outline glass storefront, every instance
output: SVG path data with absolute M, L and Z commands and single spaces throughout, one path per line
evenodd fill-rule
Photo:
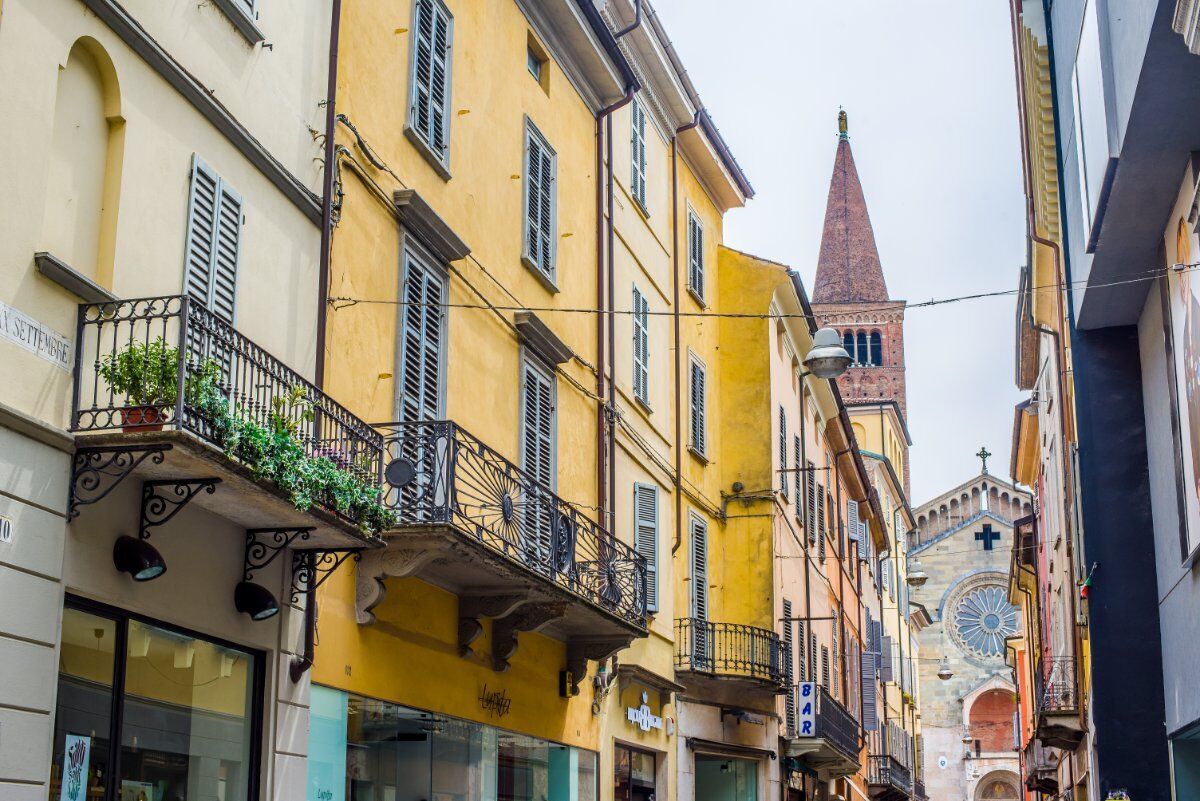
M 750 760 L 699 754 L 695 756 L 695 773 L 696 801 L 756 801 L 758 762 Z
M 314 686 L 312 690 L 311 727 L 308 774 L 308 801 L 597 801 L 597 754 L 481 724 Z
M 246 801 L 256 796 L 256 685 L 260 683 L 261 659 L 255 654 L 107 610 L 70 604 L 64 609 L 50 794 L 52 801 L 187 801 L 194 799 Z
M 656 756 L 652 754 L 618 745 L 614 749 L 614 801 L 655 801 Z

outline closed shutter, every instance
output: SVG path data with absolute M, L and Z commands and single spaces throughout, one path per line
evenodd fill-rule
M 869 608 L 865 613 L 866 643 L 860 659 L 861 672 L 863 715 L 862 720 L 865 729 L 869 731 L 877 730 L 879 725 L 877 701 L 878 661 L 877 621 L 873 620 Z
M 634 199 L 645 209 L 647 202 L 646 176 L 647 172 L 646 137 L 646 113 L 641 103 L 636 98 L 631 105 L 631 188 Z
M 834 609 L 832 624 L 832 640 L 831 644 L 832 660 L 832 693 L 835 698 L 840 698 L 841 656 L 839 633 L 841 623 L 839 611 Z
M 788 732 L 794 732 L 796 728 L 796 699 L 792 688 L 794 683 L 794 671 L 793 608 L 791 600 L 785 599 L 782 602 L 783 630 L 782 642 L 783 674 L 784 685 L 786 689 L 785 700 L 785 723 Z
M 448 136 L 450 96 L 450 80 L 451 18 L 444 5 L 438 0 L 417 0 L 412 106 L 409 125 L 443 162 L 449 146 Z
M 695 214 L 689 212 L 688 219 L 688 246 L 689 288 L 698 298 L 703 298 L 705 277 L 704 262 L 704 230 L 702 224 Z
M 809 651 L 808 646 L 807 621 L 801 620 L 797 622 L 797 638 L 798 648 L 797 661 L 799 668 L 797 676 L 799 682 L 804 682 L 808 681 L 809 669 L 808 670 Z
M 809 642 L 808 652 L 809 664 L 807 674 L 807 681 L 816 682 L 818 679 L 818 643 L 816 634 L 810 626 L 808 644 Z
M 633 388 L 635 397 L 649 407 L 649 390 L 648 385 L 649 365 L 648 326 L 648 301 L 635 285 L 633 289 L 633 361 L 634 365 Z
M 806 528 L 810 544 L 815 544 L 817 540 L 817 517 L 816 513 L 818 494 L 818 486 L 816 482 L 816 474 L 815 465 L 810 459 L 806 464 L 805 480 L 806 484 Z
M 526 132 L 526 150 L 525 249 L 524 258 L 530 265 L 553 282 L 555 275 L 555 251 L 554 232 L 556 228 L 556 156 L 542 136 L 532 125 L 528 125 Z
M 792 483 L 795 496 L 794 500 L 795 504 L 795 516 L 797 520 L 802 520 L 803 515 L 802 504 L 804 472 L 801 468 L 802 463 L 801 446 L 801 441 L 799 436 L 793 436 L 793 461 L 796 468 L 793 475 Z
M 693 663 L 702 666 L 708 665 L 710 656 L 710 647 L 707 624 L 708 617 L 707 542 L 707 524 L 699 517 L 691 517 L 691 580 L 690 584 L 692 628 L 693 632 Z
M 880 665 L 880 680 L 886 683 L 895 681 L 895 676 L 893 656 L 893 641 L 891 637 L 883 636 L 881 640 Z
M 406 422 L 439 420 L 442 407 L 443 336 L 445 285 L 443 276 L 411 252 L 404 253 L 404 279 L 401 292 L 404 303 L 402 307 L 398 347 L 397 420 Z
M 690 432 L 691 446 L 698 454 L 706 455 L 706 378 L 704 366 L 693 360 L 690 366 Z
M 823 486 L 819 482 L 816 486 L 816 532 L 818 547 L 819 558 L 824 559 L 826 555 L 826 522 L 825 491 Z
M 830 687 L 830 660 L 829 647 L 822 645 L 820 648 L 820 654 L 821 662 L 820 666 L 821 672 L 821 686 L 828 691 Z
M 646 589 L 647 611 L 654 612 L 658 610 L 658 586 L 657 573 L 658 551 L 658 491 L 656 486 L 636 482 L 634 490 L 635 534 L 635 549 L 645 559 L 647 572 Z
M 788 462 L 788 446 L 786 413 L 784 407 L 780 405 L 779 409 L 778 452 L 780 476 L 780 492 L 786 500 L 788 494 L 789 478 L 787 470 Z
M 535 559 L 537 567 L 549 568 L 551 543 L 552 509 L 545 496 L 555 489 L 555 395 L 552 375 L 533 360 L 527 359 L 523 366 L 522 413 L 522 468 L 538 486 L 528 489 L 533 497 L 526 499 L 525 512 L 527 532 L 527 556 Z
M 185 256 L 185 293 L 227 322 L 233 323 L 235 318 L 237 277 L 243 216 L 243 198 L 211 168 L 197 156 L 193 156 Z
M 849 537 L 856 545 L 861 558 L 863 544 L 859 535 L 860 528 L 859 511 L 858 503 L 852 500 L 847 500 L 847 526 L 849 533 Z

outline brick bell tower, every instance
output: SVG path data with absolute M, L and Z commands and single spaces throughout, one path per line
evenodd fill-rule
M 827 325 L 841 332 L 844 345 L 854 360 L 852 367 L 838 379 L 839 390 L 848 405 L 895 400 L 907 417 L 903 327 L 905 302 L 889 297 L 863 191 L 850 146 L 846 113 L 842 110 L 839 114 L 839 138 L 828 198 L 813 295 L 813 309 L 819 325 Z

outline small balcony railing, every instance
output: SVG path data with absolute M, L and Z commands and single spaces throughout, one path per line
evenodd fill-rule
M 677 669 L 734 678 L 752 679 L 772 684 L 781 684 L 783 680 L 779 635 L 773 631 L 740 624 L 715 622 L 694 618 L 682 618 L 675 621 L 675 665 Z
M 814 686 L 810 684 L 811 691 L 810 696 L 815 700 L 813 733 L 809 735 L 802 731 L 789 731 L 789 738 L 802 739 L 812 737 L 823 739 L 843 754 L 853 760 L 858 760 L 861 746 L 859 721 L 821 685 Z M 797 684 L 788 690 L 796 694 L 796 704 L 798 709 L 802 709 L 806 699 L 803 691 L 805 684 Z
M 627 622 L 644 628 L 646 616 L 646 563 L 639 554 L 588 517 L 580 509 L 555 495 L 550 489 L 452 421 L 380 424 L 386 450 L 384 503 L 396 514 L 399 528 L 447 526 L 506 559 Z
M 1041 680 L 1037 689 L 1037 706 L 1039 714 L 1048 715 L 1073 714 L 1079 711 L 1079 697 L 1075 657 L 1055 657 L 1045 659 L 1042 664 Z
M 207 308 L 186 296 L 166 296 L 80 305 L 78 313 L 75 364 L 75 388 L 70 426 L 73 432 L 185 430 L 254 470 L 261 470 L 266 457 L 280 450 L 283 436 L 310 460 L 329 460 L 315 467 L 334 468 L 356 480 L 358 497 L 365 498 L 379 491 L 384 439 L 377 431 Z M 354 521 L 356 512 L 331 492 L 305 500 Z M 295 461 L 295 450 L 282 449 Z
M 907 793 L 911 785 L 911 771 L 892 755 L 873 755 L 868 756 L 868 784 L 888 786 Z
M 928 797 L 923 779 L 918 777 L 914 779 L 913 786 L 913 797 L 919 801 L 928 801 Z
M 868 784 L 883 787 L 891 788 L 907 795 L 912 786 L 913 772 L 911 768 L 912 762 L 912 741 L 905 730 L 894 724 L 887 725 L 868 734 L 868 761 L 867 770 Z
M 1023 778 L 1026 787 L 1030 792 L 1053 793 L 1058 791 L 1059 787 L 1057 779 L 1057 763 L 1051 759 L 1052 750 L 1035 737 L 1029 739 L 1023 751 L 1021 757 Z

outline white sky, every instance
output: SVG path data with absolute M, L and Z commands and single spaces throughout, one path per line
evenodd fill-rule
M 730 245 L 798 268 L 811 292 L 836 142 L 838 106 L 846 108 L 852 145 L 891 296 L 910 302 L 1015 288 L 1025 253 L 1019 142 L 1008 4 L 1002 0 L 654 0 L 654 5 L 715 121 L 757 191 L 756 199 L 727 217 L 725 240 Z M 1014 299 L 1010 296 L 911 310 L 905 328 L 914 507 L 978 473 L 980 465 L 974 454 L 983 444 L 993 453 L 988 471 L 1008 479 L 1013 407 L 1022 397 L 1013 384 Z

